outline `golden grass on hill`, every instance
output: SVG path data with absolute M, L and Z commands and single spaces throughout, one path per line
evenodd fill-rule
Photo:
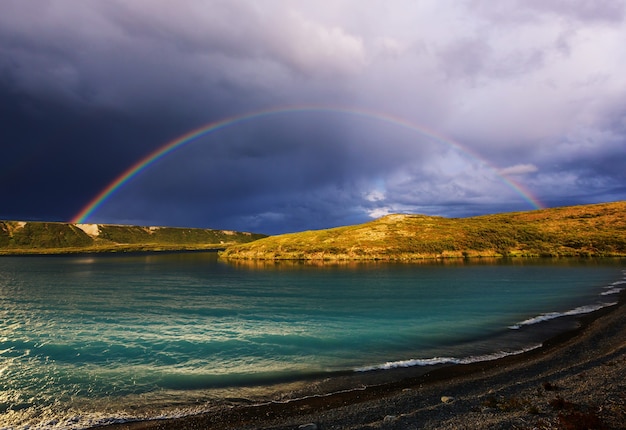
M 365 224 L 274 236 L 245 244 L 228 247 L 220 256 L 231 259 L 278 260 L 407 260 L 454 257 L 575 256 L 626 256 L 626 202 L 622 202 L 566 207 L 464 218 L 449 218 L 419 215 L 389 215 Z

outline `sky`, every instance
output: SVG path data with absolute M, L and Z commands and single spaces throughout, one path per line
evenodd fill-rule
M 616 0 L 344 0 L 324 1 L 282 0 L 91 0 L 8 0 L 0 2 L 0 219 L 216 228 L 272 234 L 357 224 L 391 213 L 416 213 L 454 217 L 626 200 L 626 1 Z M 149 159 L 168 145 L 176 146 L 153 160 Z M 189 141 L 184 138 L 199 130 L 204 132 Z

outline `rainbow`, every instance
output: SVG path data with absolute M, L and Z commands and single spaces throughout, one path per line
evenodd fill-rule
M 186 133 L 158 148 L 141 159 L 131 166 L 108 185 L 99 193 L 70 220 L 71 223 L 83 223 L 121 187 L 141 172 L 174 151 L 206 135 L 228 127 L 232 127 L 246 122 L 280 114 L 300 113 L 335 113 L 377 120 L 411 130 L 434 139 L 460 151 L 478 160 L 495 171 L 505 184 L 517 193 L 535 209 L 540 209 L 544 207 L 541 202 L 522 186 L 498 171 L 490 162 L 474 153 L 460 144 L 434 131 L 411 123 L 406 120 L 385 114 L 355 108 L 315 106 L 295 106 L 268 109 L 234 116 L 207 124 Z

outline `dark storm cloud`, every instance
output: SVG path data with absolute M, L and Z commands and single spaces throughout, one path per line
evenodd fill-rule
M 259 118 L 214 132 L 172 153 L 127 182 L 90 216 L 92 222 L 203 226 L 274 233 L 354 223 L 392 212 L 417 212 L 454 216 L 533 208 L 528 199 L 532 195 L 550 206 L 625 199 L 626 121 L 623 43 L 626 34 L 624 1 L 562 1 L 372 2 L 367 7 L 355 0 L 321 3 L 230 0 L 168 2 L 160 0 L 74 2 L 61 0 L 4 2 L 0 6 L 0 143 L 0 178 L 4 186 L 0 218 L 68 220 L 131 165 L 184 133 L 214 121 L 278 106 L 315 104 L 352 107 L 380 113 L 382 117 L 361 117 L 344 113 L 291 113 Z M 386 115 L 414 125 L 408 128 L 380 119 Z M 510 179 L 529 191 L 525 196 L 509 184 Z
M 134 223 L 151 211 L 147 208 L 161 206 L 156 216 L 167 220 L 186 219 L 185 223 L 198 222 L 198 213 L 210 213 L 213 218 L 224 212 L 224 219 L 219 221 L 224 228 L 249 229 L 257 225 L 285 231 L 325 226 L 331 214 L 336 223 L 345 223 L 354 219 L 363 220 L 364 206 L 371 203 L 363 197 L 369 190 L 373 178 L 386 176 L 391 169 L 420 154 L 424 157 L 430 156 L 433 145 L 417 132 L 377 127 L 346 114 L 339 118 L 330 113 L 292 113 L 286 112 L 273 118 L 265 118 L 207 136 L 185 147 L 143 172 L 117 194 L 116 199 L 126 201 L 122 205 Z M 178 195 L 175 206 L 160 205 L 164 195 Z M 132 189 L 141 189 L 141 204 L 135 200 Z M 205 211 L 195 211 L 182 208 L 204 205 Z M 106 217 L 115 215 L 103 207 L 101 216 Z M 153 223 L 155 218 L 144 218 L 143 222 Z

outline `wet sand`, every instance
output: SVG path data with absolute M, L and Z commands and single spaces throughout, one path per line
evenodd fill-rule
M 106 430 L 173 429 L 395 429 L 585 429 L 589 428 L 626 429 L 626 295 L 623 291 L 618 305 L 600 310 L 582 317 L 579 329 L 560 335 L 544 343 L 543 347 L 526 353 L 487 362 L 442 367 L 417 376 L 413 376 L 365 389 L 312 397 L 285 403 L 270 403 L 259 405 L 236 405 L 217 407 L 214 411 L 182 418 L 136 422 L 106 426 Z

